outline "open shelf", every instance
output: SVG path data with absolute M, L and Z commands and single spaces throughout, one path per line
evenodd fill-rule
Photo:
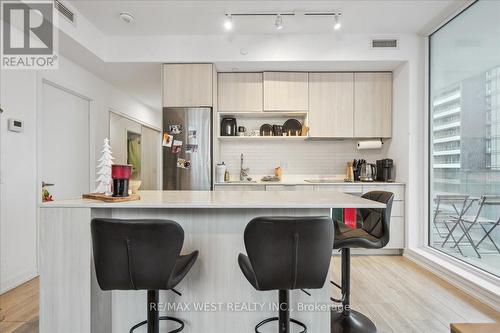
M 307 136 L 218 136 L 217 139 L 222 140 L 234 141 L 239 140 L 243 141 L 246 140 L 250 141 L 255 140 L 285 140 L 283 141 L 290 140 L 305 140 L 309 137 Z

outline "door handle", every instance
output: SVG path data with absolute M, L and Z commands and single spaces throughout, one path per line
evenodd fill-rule
M 46 181 L 42 181 L 42 187 L 48 187 L 56 185 L 55 184 L 49 183 L 44 182 Z

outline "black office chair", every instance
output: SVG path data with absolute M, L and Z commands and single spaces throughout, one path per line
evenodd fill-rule
M 250 221 L 244 232 L 244 241 L 248 256 L 239 253 L 238 262 L 243 273 L 252 286 L 258 291 L 279 290 L 279 317 L 268 318 L 256 325 L 255 332 L 259 333 L 259 329 L 262 325 L 274 321 L 279 321 L 279 333 L 290 333 L 290 321 L 304 328 L 301 332 L 307 332 L 306 325 L 294 319 L 290 319 L 289 308 L 289 290 L 300 289 L 315 289 L 322 288 L 326 279 L 329 270 L 333 239 L 333 223 L 329 217 L 259 217 Z
M 159 295 L 159 290 L 171 290 L 179 295 L 182 295 L 173 288 L 180 282 L 189 271 L 197 259 L 198 250 L 186 255 L 180 255 L 184 240 L 184 231 L 178 223 L 168 220 L 135 220 L 101 219 L 92 219 L 91 226 L 94 259 L 97 278 L 101 290 L 147 290 L 147 320 L 134 325 L 130 330 L 131 333 L 137 328 L 147 324 L 147 333 L 159 333 L 159 320 L 171 320 L 181 325 L 170 333 L 181 331 L 184 327 L 183 321 L 177 318 L 166 316 L 159 317 L 158 309 Z
M 376 209 L 364 208 L 357 211 L 362 223 L 362 228 L 352 229 L 343 223 L 336 220 L 334 221 L 335 231 L 334 249 L 341 249 L 342 273 L 342 279 L 341 286 L 332 281 L 330 282 L 341 289 L 342 299 L 331 299 L 334 301 L 342 304 L 341 313 L 332 308 L 331 317 L 331 333 L 373 333 L 377 332 L 376 327 L 370 319 L 359 312 L 350 309 L 350 248 L 356 248 L 379 249 L 385 247 L 389 240 L 390 217 L 394 195 L 390 192 L 378 191 L 374 191 L 366 193 L 362 196 L 363 198 L 387 204 L 385 209 Z

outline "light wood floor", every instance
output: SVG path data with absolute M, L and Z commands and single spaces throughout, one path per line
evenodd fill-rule
M 450 333 L 450 323 L 477 323 L 500 322 L 500 313 L 482 304 L 403 257 L 397 256 L 358 256 L 352 258 L 351 277 L 351 286 L 352 290 L 351 303 L 353 309 L 361 311 L 375 322 L 379 333 Z M 21 327 L 26 328 L 32 322 L 38 318 L 38 278 L 27 283 L 5 294 L 0 296 L 1 317 L 4 317 L 0 327 L 0 333 L 12 333 Z M 332 260 L 332 277 L 335 281 L 340 282 L 340 258 L 335 256 Z M 336 289 L 334 293 L 338 296 Z
M 10 333 L 21 328 L 23 332 L 31 326 L 38 326 L 32 324 L 38 320 L 39 310 L 39 285 L 38 278 L 36 278 L 0 296 L 0 317 L 2 320 L 0 324 L 0 333 Z
M 359 311 L 368 316 L 376 324 L 379 333 L 441 333 L 450 332 L 450 323 L 477 323 L 500 322 L 500 313 L 482 304 L 436 276 L 405 258 L 400 256 L 358 256 L 352 257 L 351 274 L 351 308 Z M 336 282 L 340 283 L 340 257 L 335 256 L 332 263 L 332 276 Z M 341 295 L 335 290 L 336 296 Z

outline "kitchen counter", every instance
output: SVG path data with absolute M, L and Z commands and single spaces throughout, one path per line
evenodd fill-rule
M 397 181 L 395 182 L 381 182 L 377 181 L 371 182 L 363 182 L 359 181 L 353 182 L 345 182 L 343 177 L 338 175 L 319 176 L 317 175 L 287 175 L 283 176 L 282 180 L 278 182 L 271 182 L 261 181 L 262 175 L 252 176 L 253 181 L 251 182 L 246 181 L 242 182 L 235 180 L 227 182 L 215 182 L 214 185 L 219 186 L 242 185 L 246 186 L 259 185 L 330 185 L 403 185 L 406 183 Z
M 273 305 L 278 299 L 277 292 L 257 292 L 244 277 L 238 265 L 237 258 L 239 253 L 245 253 L 243 235 L 246 226 L 251 219 L 260 216 L 329 216 L 332 208 L 352 207 L 383 208 L 383 204 L 342 193 L 332 193 L 327 196 L 320 192 L 300 190 L 294 192 L 204 191 L 140 191 L 141 200 L 121 203 L 108 203 L 81 199 L 57 201 L 40 204 L 40 333 L 64 333 L 68 332 L 89 333 L 127 333 L 132 325 L 146 319 L 145 303 L 146 291 L 103 291 L 99 288 L 94 271 L 90 225 L 91 219 L 97 217 L 127 219 L 165 219 L 177 221 L 184 230 L 183 252 L 199 251 L 199 257 L 191 270 L 176 288 L 183 296 L 167 291 L 160 291 L 160 301 L 172 304 L 188 304 L 191 310 L 176 306 L 167 311 L 161 311 L 161 315 L 171 315 L 184 320 L 187 324 L 183 332 L 252 332 L 256 324 L 265 318 L 277 316 Z M 317 333 L 330 331 L 330 314 L 328 306 L 316 311 L 294 311 L 294 317 L 308 325 L 308 332 Z M 291 308 L 296 309 L 299 304 L 330 304 L 331 286 L 326 282 L 322 289 L 310 289 L 311 297 L 300 291 L 291 291 Z M 256 311 L 238 311 L 234 308 L 262 303 L 264 307 Z M 218 310 L 197 311 L 192 309 L 201 304 L 217 304 Z
M 383 204 L 342 193 L 333 193 L 327 197 L 317 191 L 273 192 L 223 191 L 139 191 L 141 200 L 115 203 L 107 203 L 95 200 L 83 199 L 65 200 L 42 203 L 41 208 L 122 208 L 126 209 L 135 208 L 256 208 L 341 208 L 347 207 L 352 208 L 384 208 Z
M 311 181 L 303 180 L 286 180 L 274 182 L 264 181 L 258 180 L 249 182 L 247 181 L 239 182 L 241 181 L 219 182 L 213 184 L 217 186 L 232 185 L 250 185 L 288 185 L 404 185 L 404 182 L 380 182 L 382 181 L 364 182 L 359 181 L 351 182 L 346 182 L 342 180 L 337 180 L 319 181 L 311 178 Z

